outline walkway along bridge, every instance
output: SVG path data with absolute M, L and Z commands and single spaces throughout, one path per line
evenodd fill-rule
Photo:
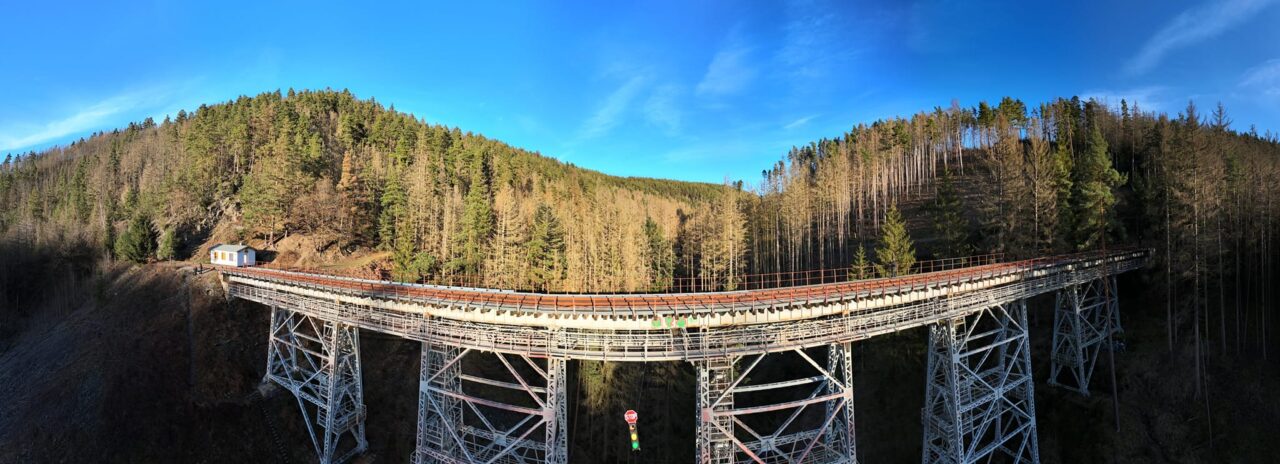
M 566 363 L 571 359 L 622 361 L 687 361 L 695 365 L 697 388 L 696 461 L 704 463 L 856 463 L 850 342 L 922 326 L 929 326 L 926 397 L 921 419 L 924 430 L 923 462 L 967 463 L 983 461 L 1039 462 L 1025 300 L 1056 292 L 1050 382 L 1086 394 L 1097 357 L 1120 327 L 1114 276 L 1145 266 L 1153 252 L 1140 248 L 966 266 L 899 277 L 724 292 L 629 294 L 547 294 L 378 281 L 269 268 L 218 268 L 228 296 L 260 303 L 272 308 L 266 378 L 295 394 L 321 463 L 344 462 L 367 447 L 358 330 L 372 330 L 422 343 L 415 463 L 565 463 L 568 459 Z M 765 358 L 791 360 L 787 370 L 808 370 L 797 378 L 763 381 L 752 375 Z M 486 358 L 500 375 L 463 372 L 463 358 Z M 813 355 L 825 346 L 826 359 Z

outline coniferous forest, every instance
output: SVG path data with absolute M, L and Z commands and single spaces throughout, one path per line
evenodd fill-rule
M 1181 379 L 1187 400 L 1185 446 L 1164 459 L 1201 460 L 1232 444 L 1229 412 L 1215 412 L 1213 379 L 1224 366 L 1258 366 L 1273 373 L 1278 352 L 1275 293 L 1280 203 L 1280 135 L 1237 126 L 1221 105 L 1205 109 L 1190 103 L 1175 115 L 1146 111 L 1133 102 L 1108 103 L 1069 98 L 1037 103 L 1008 98 L 967 108 L 953 103 L 904 117 L 859 124 L 842 134 L 794 147 L 755 178 L 712 184 L 607 176 L 464 130 L 436 125 L 344 91 L 286 91 L 208 105 L 160 122 L 147 120 L 39 153 L 7 154 L 0 166 L 0 242 L 9 263 L 19 263 L 18 250 L 60 249 L 103 262 L 207 261 L 207 246 L 222 242 L 248 242 L 282 265 L 329 268 L 368 277 L 555 292 L 628 292 L 735 289 L 745 275 L 854 267 L 857 277 L 909 273 L 913 261 L 994 253 L 1013 259 L 1110 247 L 1139 246 L 1156 249 L 1154 266 L 1126 282 L 1124 304 L 1147 329 L 1130 333 L 1131 343 L 1154 344 L 1190 369 Z M 578 366 L 574 433 L 607 435 L 613 410 L 643 387 L 692 402 L 691 386 L 678 381 L 684 366 L 582 362 Z M 6 308 L 0 332 L 0 356 L 33 315 L 24 293 L 40 276 L 10 267 L 0 275 L 0 303 Z M 627 458 L 606 439 L 574 441 L 572 455 L 581 462 L 612 462 Z M 668 404 L 652 421 L 670 424 L 646 433 L 689 438 L 692 416 Z M 660 462 L 683 462 L 691 452 L 682 444 L 654 455 Z M 876 450 L 885 462 L 912 455 Z M 892 339 L 878 348 L 895 351 Z

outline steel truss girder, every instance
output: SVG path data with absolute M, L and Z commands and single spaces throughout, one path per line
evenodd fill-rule
M 676 330 L 601 330 L 544 326 L 552 317 L 545 318 L 539 325 L 514 325 L 437 317 L 423 315 L 443 308 L 367 293 L 358 301 L 342 301 L 343 294 L 330 289 L 233 274 L 229 277 L 228 295 L 270 306 L 282 306 L 311 315 L 417 341 L 454 345 L 514 354 L 543 353 L 549 356 L 585 360 L 642 361 L 689 361 L 733 355 L 739 356 L 821 346 L 837 342 L 856 341 L 967 315 L 991 304 L 1001 304 L 1059 290 L 1064 287 L 1139 268 L 1146 259 L 1129 254 L 1086 266 L 1082 263 L 1054 265 L 1046 267 L 1030 266 L 1021 276 L 1000 274 L 989 278 L 1010 280 L 988 288 L 964 288 L 967 284 L 952 282 L 960 286 L 954 294 L 865 311 L 855 308 L 859 298 L 897 298 L 893 292 L 794 304 L 785 311 L 844 307 L 840 316 L 806 318 L 766 324 L 741 324 L 711 328 Z M 751 305 L 717 316 L 754 317 L 752 313 L 774 309 Z M 583 310 L 571 319 L 598 317 L 591 311 Z M 411 306 L 394 310 L 380 305 L 393 302 Z M 621 317 L 614 312 L 598 316 L 604 318 Z M 630 312 L 632 318 L 643 310 L 637 307 Z M 499 311 L 495 305 L 486 311 Z
M 1089 396 L 1089 384 L 1101 350 L 1110 348 L 1109 341 L 1112 335 L 1122 332 L 1115 279 L 1114 275 L 1076 285 L 1069 286 L 1056 293 L 1055 300 L 1053 346 L 1049 383 Z
M 797 357 L 795 365 L 806 366 L 812 376 L 767 382 L 751 382 L 752 375 L 765 357 L 782 358 L 785 352 L 741 357 L 729 356 L 696 361 L 698 402 L 697 458 L 699 462 L 717 464 L 747 462 L 763 464 L 836 463 L 857 463 L 854 427 L 851 351 L 849 343 L 835 343 L 828 346 L 828 358 L 824 367 L 801 349 L 790 351 Z M 793 398 L 769 404 L 743 405 L 748 396 L 754 398 Z M 761 397 L 753 396 L 761 392 L 769 392 Z M 744 366 L 739 373 L 737 364 Z
M 366 450 L 365 419 L 359 350 L 359 336 L 357 327 L 312 317 L 280 307 L 273 307 L 268 346 L 267 372 L 264 380 L 277 383 L 295 396 L 320 463 L 325 464 L 344 462 Z
M 447 345 L 423 343 L 420 378 L 417 446 L 413 458 L 415 463 L 511 463 L 528 464 L 539 463 L 562 464 L 567 462 L 567 397 L 566 360 L 562 358 L 545 358 L 541 361 L 529 356 L 481 352 Z M 496 356 L 500 376 L 463 373 L 463 359 L 469 356 Z
M 957 318 L 930 326 L 925 405 L 921 415 L 924 433 L 922 462 L 926 464 L 941 463 L 956 464 L 992 461 L 997 455 L 1004 455 L 996 462 L 1039 463 L 1035 416 L 1033 384 L 1025 300 L 1002 305 L 992 305 L 967 318 Z

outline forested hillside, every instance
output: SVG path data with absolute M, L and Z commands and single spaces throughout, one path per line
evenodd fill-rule
M 150 120 L 6 164 L 0 190 L 0 229 L 61 227 L 92 235 L 108 250 L 117 251 L 120 234 L 145 235 L 143 247 L 130 247 L 127 259 L 172 258 L 180 245 L 204 242 L 216 230 L 213 240 L 250 241 L 269 250 L 281 237 L 301 233 L 316 237 L 321 244 L 348 251 L 388 251 L 395 279 L 415 280 L 425 275 L 484 275 L 482 284 L 503 287 L 552 287 L 577 290 L 640 290 L 663 277 L 651 271 L 650 243 L 668 245 L 679 229 L 707 228 L 715 199 L 726 195 L 724 187 L 662 180 L 612 177 L 581 169 L 468 132 L 426 123 L 372 101 L 359 101 L 347 92 L 273 92 L 198 109 L 157 124 Z
M 49 151 L 5 159 L 0 177 L 0 230 L 29 230 L 39 237 L 68 233 L 90 237 L 115 257 L 135 260 L 188 258 L 195 246 L 214 241 L 249 241 L 268 250 L 288 234 L 309 236 L 316 247 L 375 256 L 374 269 L 399 280 L 451 280 L 496 287 L 561 291 L 642 291 L 668 288 L 673 279 L 693 279 L 700 289 L 733 288 L 741 275 L 850 266 L 880 233 L 882 219 L 894 204 L 912 208 L 908 218 L 923 254 L 942 258 L 997 251 L 1015 257 L 1137 243 L 1159 248 L 1161 276 L 1168 292 L 1171 343 L 1186 324 L 1201 321 L 1223 341 L 1263 347 L 1274 262 L 1280 149 L 1276 134 L 1234 131 L 1221 105 L 1207 119 L 1191 104 L 1177 118 L 1142 111 L 1124 101 L 1117 110 L 1092 100 L 1062 99 L 1032 107 L 1012 98 L 967 109 L 957 106 L 855 127 L 845 134 L 792 149 L 756 182 L 718 185 L 608 176 L 579 168 L 475 134 L 428 123 L 347 92 L 289 90 L 199 108 L 158 124 L 150 120 Z
M 756 180 L 708 184 L 606 176 L 454 128 L 433 125 L 343 91 L 270 92 L 197 109 L 158 124 L 150 120 L 47 151 L 6 158 L 0 170 L 0 237 L 12 243 L 90 242 L 99 253 L 120 260 L 203 260 L 202 247 L 217 241 L 246 241 L 267 251 L 298 237 L 333 260 L 361 258 L 357 271 L 392 279 L 462 282 L 495 287 L 558 291 L 634 292 L 668 289 L 678 280 L 702 290 L 736 288 L 742 275 L 857 266 L 856 276 L 906 272 L 892 263 L 994 252 L 1013 258 L 1135 244 L 1157 249 L 1157 264 L 1142 277 L 1147 315 L 1159 304 L 1160 344 L 1194 367 L 1187 377 L 1208 411 L 1209 366 L 1227 359 L 1267 360 L 1276 354 L 1275 270 L 1280 188 L 1280 141 L 1274 133 L 1236 130 L 1221 105 L 1206 117 L 1192 104 L 1175 116 L 1145 112 L 1122 101 L 1119 108 L 1072 98 L 1031 106 L 1012 98 L 967 109 L 957 106 L 856 126 L 844 134 L 794 148 Z M 586 424 L 603 423 L 621 398 L 639 398 L 630 380 L 660 376 L 655 387 L 680 392 L 679 368 L 583 363 L 579 396 L 587 405 Z M 615 457 L 605 444 L 575 444 L 578 456 Z M 325 265 L 282 254 L 275 257 L 286 264 Z M 0 292 L 4 305 L 18 305 L 19 292 Z M 667 406 L 657 420 L 683 415 Z

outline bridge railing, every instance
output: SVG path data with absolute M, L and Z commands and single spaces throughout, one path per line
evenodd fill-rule
M 712 278 L 686 277 L 674 278 L 669 285 L 658 287 L 659 292 L 678 293 L 741 290 L 753 290 L 835 283 L 940 271 L 997 263 L 1003 260 L 1004 254 L 984 254 L 964 257 L 918 261 L 905 270 L 897 271 L 890 268 L 884 269 L 871 264 L 860 267 L 855 266 L 839 268 L 725 276 Z
M 364 275 L 354 272 L 317 268 L 307 268 L 277 265 L 269 262 L 259 262 L 254 267 L 341 278 L 377 280 L 392 283 L 428 284 L 452 287 L 483 288 L 499 290 L 560 294 L 601 293 L 687 293 L 769 289 L 845 282 L 944 271 L 1004 262 L 1004 253 L 994 253 L 961 257 L 916 261 L 905 273 L 869 264 L 860 268 L 855 266 L 839 268 L 707 277 L 675 277 L 630 291 L 600 291 L 596 289 L 570 288 L 569 283 L 559 282 L 548 285 L 533 285 L 527 282 L 504 282 L 489 276 L 466 274 L 445 274 L 424 276 L 414 281 L 397 281 L 384 274 Z

